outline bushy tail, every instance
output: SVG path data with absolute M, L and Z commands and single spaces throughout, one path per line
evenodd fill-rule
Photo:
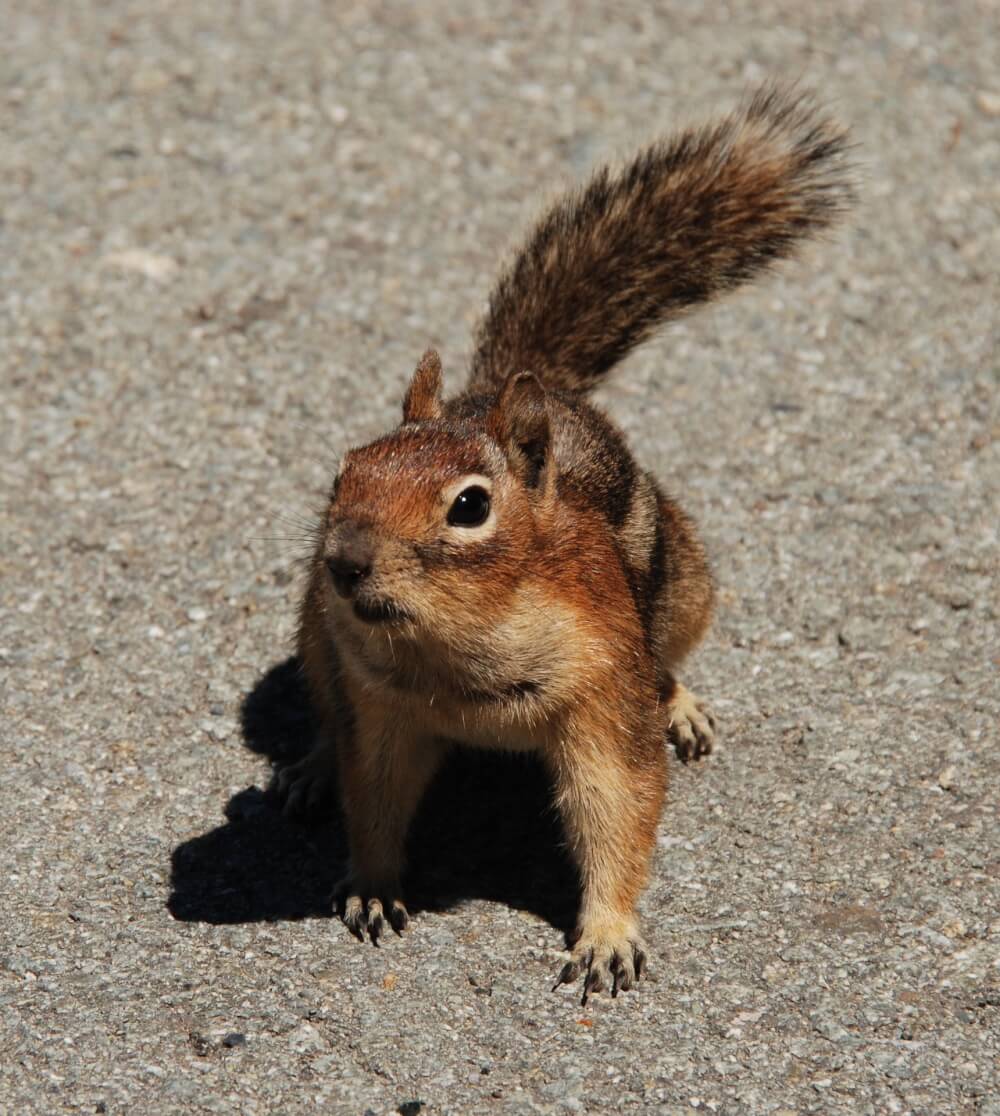
M 580 392 L 590 390 L 616 363 L 660 326 L 685 310 L 749 280 L 792 252 L 799 241 L 831 224 L 853 198 L 845 133 L 802 98 L 765 86 L 734 114 L 711 127 L 685 132 L 647 148 L 618 172 L 601 168 L 587 185 L 563 198 L 544 216 L 498 282 L 477 333 L 470 386 L 476 390 L 493 388 L 511 372 L 534 371 L 548 388 Z

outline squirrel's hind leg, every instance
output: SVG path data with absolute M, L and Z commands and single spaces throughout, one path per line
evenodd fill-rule
M 683 763 L 711 753 L 715 738 L 715 719 L 701 700 L 675 679 L 674 670 L 700 641 L 710 624 L 714 601 L 714 585 L 703 546 L 691 520 L 674 501 L 660 494 L 659 508 L 665 555 L 663 584 L 654 598 L 651 630 L 659 668 L 660 695 L 667 708 L 667 738 Z

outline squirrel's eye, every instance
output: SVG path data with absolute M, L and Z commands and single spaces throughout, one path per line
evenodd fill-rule
M 478 486 L 470 486 L 459 493 L 448 512 L 447 519 L 448 525 L 467 527 L 475 527 L 484 523 L 490 513 L 490 497 L 486 490 Z

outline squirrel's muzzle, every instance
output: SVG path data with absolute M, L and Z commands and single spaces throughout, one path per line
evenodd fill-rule
M 365 533 L 355 528 L 350 528 L 341 532 L 326 560 L 326 564 L 332 579 L 334 587 L 338 594 L 345 598 L 352 597 L 372 572 L 374 553 L 372 543 Z

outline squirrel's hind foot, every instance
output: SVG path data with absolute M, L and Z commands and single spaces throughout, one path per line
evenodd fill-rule
M 301 819 L 314 817 L 335 801 L 337 781 L 335 759 L 323 744 L 318 744 L 305 758 L 295 763 L 280 767 L 276 772 L 272 782 L 272 789 L 286 817 Z
M 698 759 L 712 752 L 715 740 L 716 721 L 713 715 L 698 697 L 677 682 L 670 701 L 667 737 L 677 756 L 684 763 Z

